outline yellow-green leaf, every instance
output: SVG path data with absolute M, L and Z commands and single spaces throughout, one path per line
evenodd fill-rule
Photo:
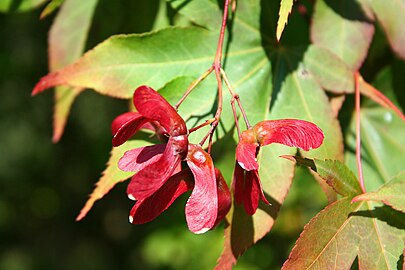
M 277 27 L 276 34 L 277 40 L 280 40 L 282 33 L 288 21 L 288 17 L 292 10 L 294 0 L 281 0 L 279 14 L 279 18 L 277 23 Z

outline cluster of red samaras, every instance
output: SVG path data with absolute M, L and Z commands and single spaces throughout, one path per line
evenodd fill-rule
M 200 145 L 188 143 L 188 130 L 185 122 L 173 107 L 159 94 L 151 88 L 146 86 L 141 86 L 134 91 L 133 102 L 138 112 L 128 112 L 117 117 L 112 124 L 113 146 L 118 146 L 124 143 L 141 128 L 152 129 L 164 143 L 128 150 L 120 160 L 118 166 L 122 171 L 137 172 L 132 178 L 127 189 L 128 198 L 136 201 L 130 213 L 130 222 L 139 224 L 151 221 L 168 208 L 179 196 L 187 191 L 192 190 L 185 207 L 186 218 L 189 229 L 194 233 L 203 233 L 215 227 L 227 214 L 231 206 L 232 199 L 227 185 L 220 171 L 214 167 L 212 158 Z M 262 189 L 258 173 L 259 166 L 256 158 L 260 147 L 272 143 L 279 143 L 307 150 L 319 147 L 323 140 L 323 133 L 315 124 L 301 120 L 289 119 L 263 121 L 242 133 L 236 152 L 236 163 L 232 187 L 236 204 L 243 204 L 246 211 L 249 215 L 253 215 L 258 207 L 259 199 L 268 204 Z M 181 161 L 186 161 L 187 167 L 182 169 Z

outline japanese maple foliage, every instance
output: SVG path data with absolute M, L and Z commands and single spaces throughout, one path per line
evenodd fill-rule
M 195 233 L 202 233 L 211 229 L 222 220 L 230 208 L 231 202 L 229 190 L 219 170 L 214 168 L 213 162 L 209 154 L 202 149 L 200 145 L 188 144 L 188 131 L 184 121 L 169 103 L 152 88 L 145 86 L 141 86 L 135 90 L 133 97 L 134 106 L 139 112 L 125 113 L 117 117 L 112 123 L 113 145 L 118 146 L 126 141 L 147 124 L 153 124 L 163 136 L 167 136 L 167 143 L 143 147 L 127 151 L 117 164 L 122 170 L 136 172 L 128 185 L 127 192 L 129 198 L 136 201 L 130 215 L 130 222 L 135 224 L 151 221 L 170 206 L 176 198 L 187 191 L 193 190 L 185 208 L 187 224 L 190 230 Z M 182 160 L 186 161 L 189 168 L 181 170 L 179 166 Z
M 175 0 L 161 3 L 171 6 L 190 26 L 185 27 L 172 17 L 155 19 L 175 24 L 149 33 L 113 36 L 87 53 L 76 62 L 43 77 L 34 88 L 33 95 L 60 84 L 78 89 L 91 88 L 100 94 L 132 100 L 135 110 L 115 117 L 111 125 L 113 150 L 108 168 L 79 217 L 83 218 L 94 202 L 105 194 L 117 183 L 130 178 L 127 188 L 128 197 L 135 201 L 130 213 L 130 223 L 137 224 L 150 222 L 165 211 L 183 194 L 190 193 L 185 208 L 185 218 L 190 231 L 197 234 L 207 232 L 225 220 L 225 240 L 223 252 L 216 269 L 230 269 L 246 249 L 261 239 L 271 230 L 281 206 L 290 188 L 294 173 L 294 164 L 279 157 L 283 157 L 310 168 L 328 195 L 340 194 L 343 198 L 326 207 L 307 224 L 282 269 L 349 269 L 357 256 L 360 269 L 393 269 L 402 264 L 405 234 L 403 193 L 400 188 L 404 186 L 403 159 L 405 150 L 398 140 L 403 135 L 405 118 L 399 104 L 404 104 L 400 94 L 393 102 L 363 79 L 375 76 L 359 72 L 375 69 L 369 65 L 384 57 L 366 58 L 379 50 L 371 47 L 377 23 L 387 37 L 387 43 L 398 56 L 404 58 L 404 33 L 398 30 L 404 25 L 405 11 L 399 1 L 386 2 L 345 0 L 338 3 L 324 0 L 296 2 L 292 1 L 226 0 L 222 3 L 212 0 Z M 212 153 L 220 139 L 236 140 L 235 158 L 226 162 L 230 168 L 234 167 L 232 180 L 224 178 Z M 379 72 L 376 80 L 393 98 L 402 78 L 404 70 L 392 64 Z M 138 138 L 140 129 L 148 129 L 160 142 L 150 145 L 132 145 Z M 343 104 L 347 110 L 352 104 L 344 98 L 352 93 L 356 95 L 351 120 L 339 114 Z M 377 109 L 368 102 L 360 103 L 360 93 L 385 107 Z M 64 112 L 65 118 L 57 120 L 59 137 L 68 112 Z M 368 135 L 362 142 L 360 131 Z M 290 15 L 292 19 L 283 35 Z M 352 172 L 355 168 L 359 177 Z

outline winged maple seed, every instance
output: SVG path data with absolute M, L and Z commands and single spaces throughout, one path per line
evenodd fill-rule
M 236 203 L 244 205 L 246 213 L 252 215 L 256 212 L 260 199 L 265 203 L 269 204 L 263 192 L 258 172 L 259 166 L 257 159 L 260 147 L 273 143 L 277 143 L 299 148 L 307 151 L 314 148 L 318 148 L 322 144 L 324 137 L 322 130 L 315 124 L 303 120 L 291 119 L 284 119 L 280 120 L 269 120 L 260 122 L 251 128 L 242 132 L 236 151 L 236 162 L 235 166 L 232 186 Z
M 185 209 L 187 223 L 190 230 L 195 233 L 203 233 L 211 229 L 221 221 L 230 209 L 231 202 L 230 193 L 226 183 L 219 170 L 215 168 L 211 157 L 200 145 L 188 144 L 188 132 L 185 122 L 172 106 L 159 94 L 151 88 L 146 86 L 141 86 L 134 91 L 133 102 L 138 112 L 131 112 L 120 115 L 112 122 L 113 146 L 119 146 L 129 139 L 141 128 L 153 129 L 167 138 L 167 143 L 138 148 L 127 151 L 120 160 L 118 165 L 121 170 L 137 172 L 132 178 L 127 189 L 128 197 L 136 202 L 130 213 L 130 222 L 137 224 L 144 223 L 152 220 L 168 208 L 179 196 L 187 191 L 192 190 Z M 182 159 L 187 162 L 188 168 L 179 170 Z

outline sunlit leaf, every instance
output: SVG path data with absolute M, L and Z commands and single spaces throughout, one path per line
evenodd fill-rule
M 308 159 L 296 156 L 284 156 L 285 158 L 296 160 L 299 165 L 306 166 L 308 167 L 318 174 L 323 179 L 338 193 L 344 196 L 354 196 L 360 194 L 362 191 L 359 182 L 353 173 L 342 162 L 335 160 L 330 160 Z
M 17 1 L 13 0 L 4 0 L 0 1 L 0 12 L 21 12 L 30 10 L 38 7 L 42 4 L 48 1 L 49 0 L 21 0 Z
M 107 167 L 104 171 L 95 188 L 79 214 L 76 219 L 78 221 L 84 218 L 91 209 L 96 201 L 102 198 L 117 184 L 130 178 L 134 173 L 132 172 L 124 172 L 118 168 L 118 163 L 119 159 L 123 156 L 125 152 L 134 148 L 140 147 L 149 144 L 145 141 L 141 140 L 132 140 L 127 142 L 119 147 L 114 147 L 111 152 Z
M 396 269 L 403 251 L 404 246 L 405 228 L 405 215 L 400 212 L 396 212 L 385 206 L 368 202 L 354 203 L 350 203 L 350 198 L 346 197 L 327 207 L 311 220 L 306 226 L 291 253 L 288 259 L 284 264 L 282 269 L 349 269 L 356 257 L 358 255 L 359 269 Z
M 92 17 L 98 0 L 78 1 L 80 0 L 65 0 L 59 12 L 54 21 L 49 33 L 49 67 L 51 71 L 56 71 L 73 62 L 82 55 L 87 37 Z M 79 87 L 60 86 L 56 88 L 55 95 L 53 141 L 57 142 L 62 135 L 71 106 L 76 98 L 84 89 Z M 57 2 L 53 1 L 48 6 Z
M 385 204 L 390 206 L 399 211 L 405 212 L 405 173 L 401 173 L 401 174 L 391 180 L 379 188 L 377 191 L 363 194 L 355 197 L 352 201 L 363 201 L 367 200 L 378 201 L 382 202 Z
M 394 52 L 398 55 L 403 59 L 405 59 L 405 49 L 403 45 L 405 42 L 405 34 L 403 30 L 403 26 L 405 23 L 405 0 L 377 1 L 372 1 L 368 0 L 368 1 L 374 12 L 378 20 L 382 26 L 387 36 L 389 42 Z
M 276 34 L 277 40 L 280 40 L 282 33 L 287 23 L 289 14 L 291 13 L 293 5 L 293 1 L 295 0 L 281 0 L 279 14 L 279 18 L 277 23 L 277 27 Z
M 311 35 L 314 44 L 330 50 L 343 60 L 352 70 L 358 70 L 362 64 L 367 54 L 374 32 L 374 28 L 372 14 L 367 8 L 367 6 L 356 0 L 320 0 L 316 1 L 315 8 L 312 20 Z

